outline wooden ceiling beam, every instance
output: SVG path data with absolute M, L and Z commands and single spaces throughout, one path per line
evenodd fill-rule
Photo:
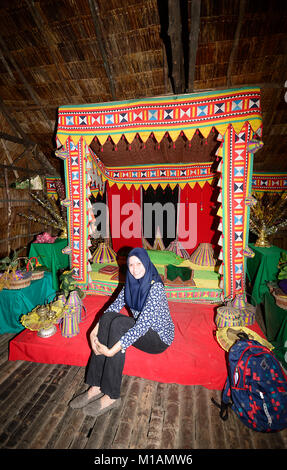
M 34 146 L 34 147 L 38 145 L 34 142 L 27 136 L 18 123 L 10 114 L 6 105 L 2 101 L 0 97 L 0 112 L 2 112 L 7 121 L 12 127 L 16 134 L 20 134 L 21 138 L 4 133 L 0 133 L 0 138 L 6 140 L 21 144 L 22 145 L 27 148 Z M 46 172 L 50 175 L 58 176 L 59 174 L 55 167 L 51 163 L 45 155 L 40 150 L 36 156 L 41 165 L 44 166 Z
M 228 87 L 232 86 L 232 69 L 235 56 L 238 48 L 240 37 L 241 30 L 243 22 L 243 18 L 245 13 L 246 5 L 246 0 L 240 0 L 239 9 L 238 20 L 235 32 L 231 53 L 229 59 L 228 67 L 227 72 L 227 85 Z
M 2 132 L 0 132 L 0 139 L 6 140 L 8 141 L 22 145 L 27 148 L 35 144 L 31 141 L 29 141 L 26 137 L 26 139 L 15 136 Z
M 7 165 L 9 164 L 1 164 L 0 162 L 0 168 L 9 170 L 13 171 L 17 170 L 23 172 L 33 175 L 37 175 L 37 174 L 45 176 L 47 175 L 47 173 L 46 169 L 42 167 L 43 168 L 35 169 L 31 169 L 26 167 L 22 167 L 16 166 L 13 164 Z
M 193 93 L 194 89 L 195 71 L 197 51 L 198 47 L 198 40 L 200 28 L 200 20 L 201 0 L 191 0 L 191 20 L 189 38 L 189 58 L 188 91 Z
M 0 97 L 0 111 L 4 116 L 7 121 L 15 132 L 16 134 L 20 135 L 23 140 L 23 145 L 25 145 L 24 143 L 25 141 L 26 145 L 30 143 L 30 142 L 28 138 L 18 123 L 11 115 L 7 107 L 4 103 Z
M 5 141 L 1 141 L 1 143 L 3 147 L 4 152 L 8 160 L 11 165 L 14 165 L 14 163 L 10 154 L 9 150 L 6 146 Z M 13 168 L 13 172 L 16 179 L 20 178 L 18 172 L 14 169 Z M 5 168 L 4 173 L 7 171 Z M 4 162 L 5 163 L 6 163 L 5 159 Z
M 172 0 L 168 0 L 168 29 L 167 34 L 170 39 L 171 57 L 171 61 L 169 75 L 173 91 L 176 94 L 180 94 L 184 92 L 184 62 L 183 58 L 182 35 L 182 27 L 180 6 L 180 2 Z
M 44 166 L 45 166 L 47 170 L 46 170 L 49 175 L 54 176 L 59 176 L 59 174 L 58 172 L 41 150 L 40 150 L 38 145 L 36 144 L 33 150 L 33 154 L 38 161 Z

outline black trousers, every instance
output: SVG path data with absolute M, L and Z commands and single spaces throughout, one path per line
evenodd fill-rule
M 125 353 L 120 351 L 112 357 L 107 357 L 103 355 L 96 355 L 93 351 L 87 369 L 86 378 L 85 382 L 91 386 L 99 386 L 102 392 L 113 399 L 119 398 L 122 379 L 122 374 L 125 361 Z M 135 324 L 135 319 L 122 314 L 106 311 L 100 319 L 99 324 L 98 336 L 99 342 L 110 348 Z M 136 348 L 151 354 L 158 354 L 163 352 L 168 347 L 154 330 L 149 329 L 146 334 L 139 338 L 133 345 Z

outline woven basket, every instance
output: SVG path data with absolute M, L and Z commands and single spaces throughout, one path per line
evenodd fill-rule
M 256 307 L 251 304 L 247 303 L 246 303 L 245 307 L 242 309 L 240 311 L 243 323 L 242 322 L 243 326 L 246 326 L 254 324 L 256 319 Z
M 216 337 L 218 342 L 223 349 L 228 352 L 231 346 L 240 338 L 238 333 L 243 333 L 247 334 L 249 339 L 257 341 L 264 346 L 273 351 L 274 346 L 265 339 L 252 330 L 246 327 L 242 326 L 243 327 L 234 327 L 230 328 L 230 327 L 221 328 L 216 331 Z
M 35 259 L 37 262 L 37 259 L 35 258 L 30 258 L 26 266 L 27 272 L 31 272 L 31 276 L 32 276 L 31 280 L 35 280 L 42 279 L 44 276 L 44 270 L 34 270 L 34 267 L 31 261 L 31 259 Z M 29 271 L 29 267 L 31 266 L 31 271 Z
M 221 328 L 235 326 L 241 326 L 243 323 L 239 310 L 234 308 L 230 306 L 222 306 L 217 308 L 217 313 L 215 318 L 215 322 L 218 328 Z
M 7 289 L 11 290 L 15 290 L 24 288 L 28 287 L 31 283 L 32 278 L 31 273 L 23 272 L 23 278 L 19 279 L 11 280 Z

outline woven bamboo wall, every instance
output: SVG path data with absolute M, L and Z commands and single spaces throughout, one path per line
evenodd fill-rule
M 29 137 L 37 142 L 47 157 L 57 166 L 57 160 L 53 157 L 54 137 L 58 107 L 67 104 L 95 103 L 144 97 L 173 93 L 170 77 L 174 71 L 169 70 L 164 38 L 171 32 L 167 29 L 158 6 L 162 4 L 165 17 L 168 0 L 161 2 L 154 0 L 121 0 L 105 1 L 40 0 L 34 3 L 21 0 L 3 0 L 0 9 L 1 44 L 2 54 L 0 73 L 1 97 L 10 114 Z M 263 138 L 265 145 L 256 155 L 255 171 L 287 170 L 286 150 L 287 146 L 287 108 L 285 99 L 286 59 L 287 3 L 283 0 L 276 0 L 276 8 L 272 0 L 243 0 L 225 1 L 201 0 L 199 29 L 194 72 L 194 91 L 232 87 L 251 84 L 262 87 L 262 99 L 264 130 Z M 186 8 L 185 34 L 192 24 L 191 0 L 181 2 Z M 182 25 L 177 25 L 177 36 L 174 41 L 177 48 Z M 182 84 L 182 92 L 191 91 Z
M 175 1 L 139 0 L 41 0 L 34 2 L 23 0 L 2 0 L 0 7 L 1 50 L 0 61 L 0 164 L 21 167 L 48 175 L 54 171 L 59 175 L 63 174 L 63 163 L 54 156 L 58 107 L 67 104 L 98 103 L 161 95 L 173 95 L 174 83 L 178 80 L 177 89 L 181 93 L 213 89 L 223 89 L 249 85 L 261 87 L 264 147 L 255 154 L 254 171 L 287 171 L 287 104 L 286 100 L 287 82 L 287 4 L 285 0 L 192 0 Z M 184 145 L 179 140 L 176 144 L 176 152 L 171 156 L 168 142 L 163 142 L 159 149 L 151 143 L 148 150 L 157 162 L 159 150 L 170 159 L 189 161 L 194 156 L 183 153 Z M 136 157 L 139 164 L 145 157 L 134 142 L 135 153 L 126 152 L 121 159 Z M 120 154 L 111 150 L 108 156 L 110 165 L 114 165 Z M 34 228 L 27 228 L 18 234 L 34 232 Z M 17 179 L 17 170 L 8 177 Z M 207 156 L 197 152 L 199 160 Z M 181 13 L 176 7 L 181 4 Z M 196 17 L 196 6 L 200 11 Z M 197 151 L 201 144 L 196 142 Z M 3 223 L 1 229 L 6 233 Z
M 45 227 L 41 224 L 27 220 L 18 214 L 29 214 L 29 209 L 32 208 L 38 212 L 38 213 L 43 212 L 33 200 L 30 195 L 28 190 L 19 190 L 10 188 L 7 195 L 6 188 L 0 187 L 0 258 L 4 257 L 10 254 L 11 250 L 21 250 L 21 256 L 26 256 L 29 243 L 34 240 L 36 234 L 41 233 Z

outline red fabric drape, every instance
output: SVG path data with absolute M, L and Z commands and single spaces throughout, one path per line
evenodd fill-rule
M 184 188 L 180 190 L 179 201 L 181 203 L 179 207 L 178 240 L 182 243 L 189 253 L 192 253 L 199 243 L 213 243 L 216 229 L 214 227 L 214 189 L 208 182 L 202 188 L 197 183 L 192 189 L 188 184 Z M 107 187 L 110 227 L 110 231 L 113 248 L 116 252 L 121 248 L 126 247 L 138 247 L 142 246 L 141 230 L 142 223 L 141 204 L 141 189 L 129 188 L 123 186 L 119 189 L 116 184 L 110 187 L 107 183 Z
M 211 305 L 174 302 L 169 302 L 170 311 L 175 327 L 175 339 L 171 346 L 161 354 L 149 354 L 132 347 L 127 349 L 124 371 L 125 375 L 136 376 L 165 383 L 176 383 L 186 385 L 201 385 L 209 389 L 219 390 L 223 388 L 227 376 L 225 352 L 218 343 L 214 335 L 216 327 L 214 321 L 215 307 Z M 66 364 L 80 366 L 86 366 L 91 352 L 87 338 L 91 329 L 98 320 L 100 312 L 107 308 L 110 299 L 105 296 L 92 296 L 88 295 L 83 301 L 88 316 L 80 324 L 80 333 L 72 338 L 64 338 L 61 334 L 59 327 L 57 333 L 53 336 L 45 339 L 38 337 L 36 332 L 25 330 L 10 341 L 9 360 L 21 360 L 53 364 Z M 264 337 L 257 323 L 249 327 L 261 336 Z M 125 307 L 121 312 L 127 314 Z
M 137 189 L 133 186 L 129 189 L 125 186 L 123 186 L 119 189 L 116 184 L 109 186 L 107 182 L 107 195 L 109 212 L 110 228 L 110 234 L 111 236 L 113 249 L 117 252 L 120 248 L 127 247 L 142 247 L 141 228 L 141 188 Z
M 208 182 L 201 188 L 199 184 L 196 183 L 192 189 L 188 184 L 180 191 L 179 202 L 181 203 L 180 208 L 179 217 L 178 240 L 184 244 L 184 248 L 191 254 L 198 245 L 200 243 L 212 243 L 215 234 L 214 223 L 214 217 L 213 202 L 214 198 L 213 193 L 214 189 Z M 190 206 L 190 204 L 195 204 L 194 206 Z M 185 223 L 185 227 L 183 227 L 184 221 Z M 188 241 L 189 239 L 189 243 L 183 243 Z

